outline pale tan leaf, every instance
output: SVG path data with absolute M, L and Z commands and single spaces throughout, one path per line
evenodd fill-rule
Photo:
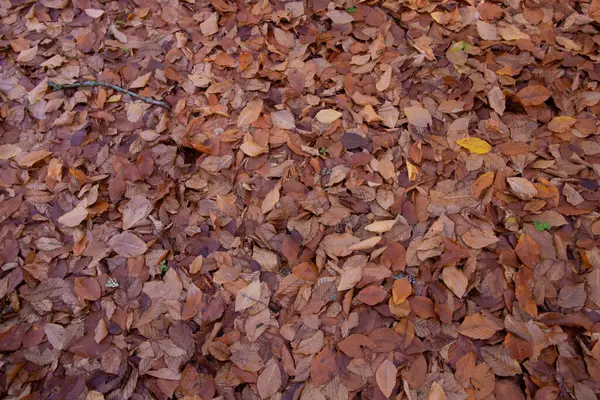
M 88 214 L 87 208 L 81 204 L 74 208 L 70 211 L 64 214 L 58 218 L 58 222 L 68 227 L 75 227 L 79 225 L 83 221 L 87 218 Z
M 388 89 L 391 83 L 392 74 L 392 70 L 391 66 L 387 65 L 385 65 L 384 73 L 382 75 L 376 84 L 376 89 L 379 91 L 384 91 Z M 382 69 L 384 68 L 382 65 Z
M 293 114 L 288 110 L 282 110 L 271 113 L 271 118 L 273 125 L 279 128 L 288 130 L 293 129 L 296 127 Z
M 348 248 L 357 242 L 361 241 L 358 238 L 348 233 L 338 234 L 335 233 L 325 236 L 321 243 L 321 244 L 326 252 L 328 254 L 335 257 L 344 257 L 349 255 L 353 251 Z
M 498 115 L 502 116 L 505 110 L 505 97 L 502 91 L 498 86 L 494 86 L 488 93 L 487 96 L 490 106 Z
M 254 279 L 250 284 L 243 288 L 239 290 L 236 296 L 235 307 L 236 312 L 244 311 L 244 310 L 253 306 L 260 300 L 261 292 L 261 287 L 259 279 Z
M 349 247 L 348 249 L 352 251 L 363 251 L 372 248 L 380 242 L 382 238 L 379 236 L 374 236 L 372 237 L 364 240 L 350 246 Z
M 334 122 L 339 119 L 342 115 L 342 113 L 338 111 L 331 109 L 324 109 L 319 111 L 316 115 L 316 119 L 320 122 L 324 124 L 329 124 Z
M 34 104 L 43 99 L 44 95 L 45 95 L 48 88 L 48 79 L 44 78 L 37 86 L 28 93 L 28 99 L 31 104 Z
M 433 382 L 430 389 L 428 396 L 428 400 L 446 400 L 446 395 L 441 385 L 437 382 Z
M 449 265 L 444 267 L 442 274 L 443 280 L 446 285 L 459 299 L 463 297 L 465 293 L 468 286 L 468 279 L 462 271 L 458 269 L 453 265 Z
M 271 211 L 279 201 L 280 197 L 280 186 L 278 183 L 265 197 L 262 203 L 261 208 L 261 213 L 265 214 Z
M 521 373 L 522 371 L 518 361 L 510 357 L 503 345 L 499 345 L 495 346 L 481 347 L 481 356 L 489 366 L 493 373 L 499 376 L 514 376 Z
M 237 127 L 246 127 L 250 125 L 258 119 L 263 109 L 263 100 L 256 98 L 257 99 L 250 100 L 242 110 L 239 115 L 237 121 Z
M 42 67 L 53 68 L 57 68 L 61 66 L 63 64 L 68 61 L 68 60 L 59 54 L 57 54 L 40 64 Z
M 108 334 L 108 332 L 106 324 L 103 318 L 101 318 L 98 322 L 97 326 L 94 330 L 94 339 L 96 343 L 100 343 Z
M 528 180 L 524 178 L 520 177 L 508 177 L 507 180 L 514 194 L 519 198 L 523 200 L 530 200 L 536 196 L 537 196 L 538 192 L 535 186 Z
M 261 399 L 265 399 L 269 398 L 278 392 L 282 383 L 282 378 L 278 363 L 274 362 L 265 368 L 258 377 L 257 383 L 257 387 L 259 395 Z
M 482 40 L 497 41 L 499 38 L 497 29 L 495 25 L 481 20 L 477 20 L 477 31 Z
M 44 251 L 50 251 L 58 249 L 62 247 L 63 247 L 63 243 L 57 239 L 53 238 L 42 237 L 42 238 L 37 239 L 35 242 L 37 248 Z
M 255 157 L 265 153 L 268 151 L 268 148 L 262 146 L 255 142 L 253 138 L 250 134 L 246 134 L 244 139 L 244 143 L 239 148 L 247 155 L 251 157 Z
M 356 267 L 352 268 L 345 269 L 342 273 L 341 278 L 337 290 L 342 291 L 351 289 L 361 280 L 362 276 L 363 268 L 361 267 Z
M 368 231 L 380 234 L 383 233 L 390 231 L 397 221 L 398 220 L 383 220 L 381 221 L 376 221 L 366 226 L 365 227 L 364 229 Z
M 152 203 L 143 195 L 136 195 L 127 203 L 123 211 L 123 230 L 126 230 L 132 227 L 137 223 L 145 218 L 149 215 L 153 208 Z
M 44 324 L 44 330 L 47 337 L 48 341 L 54 348 L 54 349 L 61 350 L 63 349 L 66 343 L 67 338 L 67 334 L 66 329 L 62 326 L 57 324 L 49 323 Z
M 390 360 L 386 358 L 379 366 L 377 370 L 375 375 L 377 384 L 379 388 L 385 397 L 390 397 L 396 384 L 397 370 L 394 364 Z
M 490 230 L 482 229 L 475 227 L 471 227 L 468 231 L 464 233 L 461 237 L 465 243 L 470 247 L 476 249 L 481 249 L 494 244 L 498 242 L 499 240 L 494 233 Z
M 410 107 L 405 107 L 404 112 L 410 124 L 414 125 L 421 128 L 425 128 L 430 125 L 432 125 L 432 118 L 430 112 L 426 109 L 420 106 L 412 106 Z
M 134 89 L 143 88 L 147 85 L 150 80 L 152 74 L 150 71 L 149 73 L 142 75 L 137 78 L 130 84 L 129 89 Z
M 209 36 L 213 35 L 217 33 L 219 28 L 218 25 L 218 13 L 214 12 L 204 21 L 200 24 L 200 29 L 203 35 L 208 36 Z
M 96 9 L 89 8 L 84 10 L 86 14 L 90 17 L 94 19 L 100 18 L 105 12 L 104 10 Z
M 22 149 L 17 146 L 10 144 L 3 144 L 5 145 L 0 145 L 0 160 L 7 160 L 16 156 L 22 153 Z
M 123 257 L 129 258 L 133 258 L 143 254 L 147 251 L 147 247 L 146 243 L 133 233 L 129 232 L 124 232 L 114 236 L 108 241 L 108 245 L 119 255 Z
M 37 56 L 38 51 L 38 47 L 37 45 L 35 46 L 30 48 L 22 51 L 18 54 L 17 61 L 23 63 L 27 63 L 31 61 Z

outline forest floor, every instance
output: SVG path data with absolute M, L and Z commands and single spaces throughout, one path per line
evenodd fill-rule
M 600 123 L 600 0 L 455 1 L 413 0 L 114 0 L 0 0 L 0 398 L 11 399 L 359 400 L 506 400 L 596 399 L 600 392 Z

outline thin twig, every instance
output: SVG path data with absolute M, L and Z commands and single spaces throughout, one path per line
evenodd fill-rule
M 171 108 L 169 104 L 165 102 L 152 99 L 153 98 L 145 97 L 141 96 L 129 90 L 123 88 L 119 86 L 100 81 L 87 80 L 89 81 L 83 81 L 77 82 L 70 84 L 59 84 L 49 81 L 48 84 L 53 90 L 62 90 L 66 88 L 92 87 L 99 86 L 110 88 L 118 92 L 125 93 L 133 97 L 141 100 L 148 103 L 163 107 L 169 109 Z

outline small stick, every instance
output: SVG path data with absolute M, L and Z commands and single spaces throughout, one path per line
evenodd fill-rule
M 163 107 L 169 109 L 171 108 L 169 104 L 165 102 L 152 99 L 153 98 L 145 97 L 141 96 L 129 90 L 123 88 L 119 86 L 100 81 L 87 80 L 89 81 L 83 81 L 77 82 L 70 84 L 59 84 L 49 81 L 48 80 L 48 85 L 54 90 L 62 90 L 66 88 L 92 87 L 99 86 L 106 87 L 115 90 L 115 91 L 128 94 L 128 95 L 141 100 L 148 103 Z

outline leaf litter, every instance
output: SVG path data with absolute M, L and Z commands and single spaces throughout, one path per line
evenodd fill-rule
M 112 2 L 50 1 L 0 3 L 0 61 L 0 298 L 2 302 L 0 388 L 3 398 L 118 399 L 385 399 L 596 398 L 600 392 L 600 217 L 598 213 L 600 160 L 598 45 L 599 1 L 492 2 L 458 1 L 247 1 L 209 0 Z

